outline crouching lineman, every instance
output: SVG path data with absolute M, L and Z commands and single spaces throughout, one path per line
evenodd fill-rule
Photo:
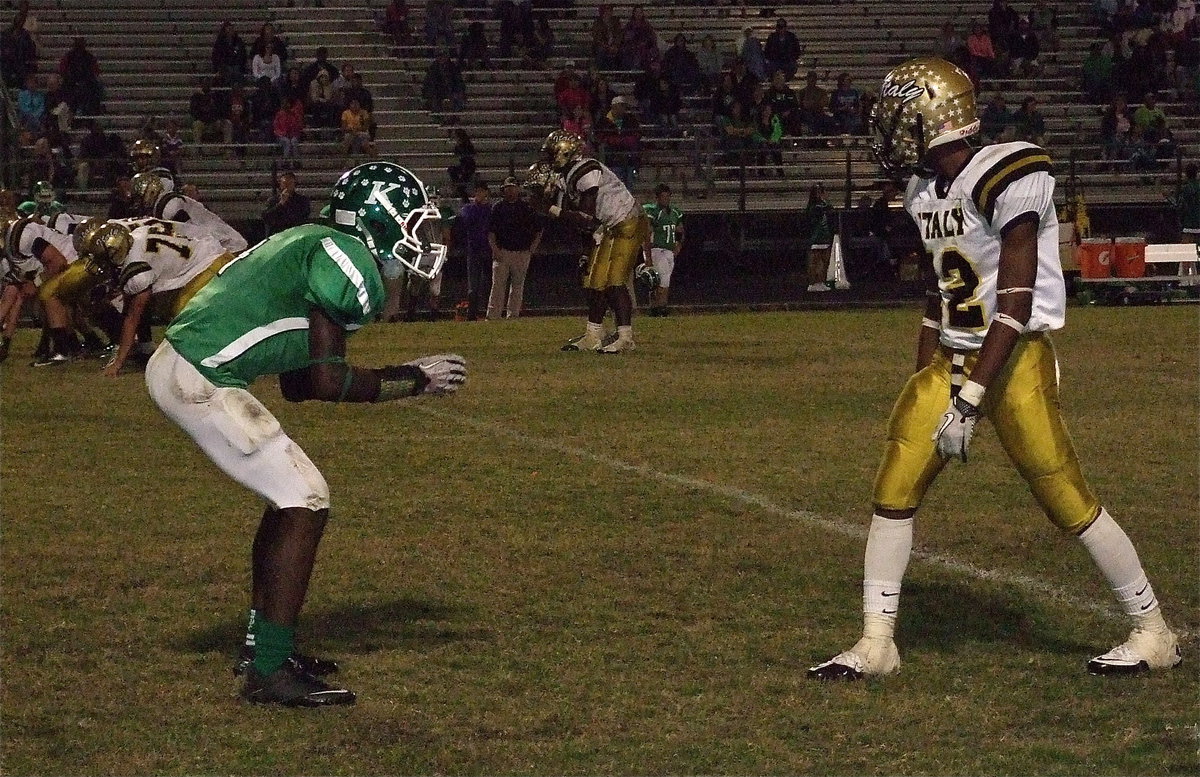
M 309 707 L 355 703 L 355 694 L 318 678 L 336 671 L 336 663 L 296 653 L 294 633 L 330 508 L 330 492 L 322 474 L 246 387 L 259 376 L 276 374 L 287 401 L 381 402 L 428 394 L 450 394 L 464 384 L 467 370 L 462 356 L 442 354 L 377 369 L 353 367 L 345 359 L 347 336 L 376 317 L 385 295 L 379 267 L 397 261 L 412 273 L 432 278 L 445 262 L 445 246 L 435 242 L 438 212 L 431 206 L 423 183 L 408 170 L 385 162 L 371 162 L 345 172 L 331 191 L 329 224 L 306 224 L 277 233 L 226 264 L 189 302 L 166 330 L 166 339 L 147 364 L 146 379 L 152 398 L 228 476 L 260 495 L 267 504 L 253 543 L 250 623 L 240 671 L 246 675 L 242 695 L 249 702 Z
M 564 189 L 560 203 L 553 205 L 548 197 L 534 197 L 536 207 L 582 231 L 592 233 L 595 243 L 584 270 L 583 283 L 588 311 L 585 334 L 568 342 L 562 350 L 616 354 L 635 348 L 632 323 L 634 305 L 630 289 L 633 269 L 639 258 L 651 265 L 650 230 L 645 213 L 628 189 L 612 171 L 597 160 L 584 155 L 582 138 L 566 131 L 556 130 L 548 136 L 541 149 L 543 160 L 562 177 Z M 617 328 L 617 338 L 606 345 L 603 321 L 609 307 L 613 310 Z
M 1004 449 L 1054 525 L 1078 537 L 1107 581 L 1133 626 L 1127 641 L 1087 663 L 1092 674 L 1125 674 L 1173 667 L 1182 661 L 1176 636 L 1168 626 L 1133 545 L 1087 485 L 1061 413 L 1056 358 L 1048 333 L 1064 324 L 1065 292 L 1057 245 L 1058 235 L 1050 160 L 1043 148 L 1015 141 L 974 149 L 967 140 L 979 130 L 974 90 L 966 73 L 938 58 L 918 58 L 896 67 L 885 77 L 873 115 L 877 155 L 886 172 L 911 174 L 904 203 L 922 234 L 937 275 L 937 288 L 930 292 L 917 346 L 917 372 L 909 379 L 893 408 L 883 457 L 874 484 L 874 511 L 865 548 L 863 592 L 864 635 L 853 647 L 808 671 L 818 679 L 855 679 L 894 672 L 901 661 L 893 638 L 903 577 L 911 554 L 913 517 L 931 483 L 951 458 L 965 459 L 976 421 L 987 415 Z
M 153 172 L 141 172 L 134 175 L 131 181 L 135 211 L 140 215 L 162 220 L 193 224 L 218 240 L 227 252 L 233 254 L 239 253 L 249 245 L 240 233 L 200 202 L 184 194 L 173 191 L 170 187 L 170 181 Z
M 185 237 L 174 233 L 178 225 L 168 222 L 152 222 L 131 228 L 123 222 L 111 221 L 93 228 L 88 224 L 82 227 L 81 252 L 84 258 L 103 275 L 113 279 L 113 289 L 123 295 L 123 318 L 116 352 L 103 370 L 104 376 L 115 377 L 130 357 L 148 307 L 154 296 L 172 293 L 176 295 L 171 305 L 171 318 L 178 314 L 196 292 L 215 276 L 218 270 L 233 258 L 214 237 Z

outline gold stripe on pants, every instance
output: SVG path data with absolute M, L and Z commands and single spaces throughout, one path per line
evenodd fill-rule
M 593 250 L 583 282 L 584 289 L 603 290 L 611 287 L 624 286 L 629 280 L 641 254 L 643 246 L 650 236 L 650 223 L 644 212 L 640 208 L 636 213 L 615 226 L 606 228 L 600 243 Z
M 1055 353 L 1049 337 L 1041 333 L 1022 335 L 1001 374 L 995 379 L 985 395 L 982 410 L 995 429 L 1001 445 L 1028 484 L 1038 504 L 1056 526 L 1076 534 L 1092 522 L 1101 505 L 1084 478 L 1073 444 L 1061 414 Z M 949 404 L 952 350 L 940 347 L 929 365 L 911 377 L 895 402 L 888 426 L 888 439 L 875 481 L 873 499 L 880 508 L 895 510 L 916 508 L 944 464 L 931 438 Z M 967 352 L 964 369 L 968 377 L 979 353 Z

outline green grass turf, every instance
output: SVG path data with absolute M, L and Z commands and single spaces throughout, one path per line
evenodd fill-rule
M 1067 417 L 1091 483 L 1134 540 L 1171 621 L 1187 631 L 1184 666 L 1172 672 L 1125 679 L 1089 677 L 1083 663 L 1126 636 L 1107 589 L 1076 540 L 1061 535 L 1042 517 L 984 425 L 969 464 L 949 466 L 917 520 L 918 547 L 1004 576 L 993 582 L 917 559 L 909 568 L 898 637 L 905 665 L 898 675 L 870 683 L 826 685 L 804 679 L 805 668 L 854 643 L 860 626 L 861 536 L 833 531 L 814 517 L 863 531 L 886 415 L 912 364 L 917 312 L 879 311 L 694 316 L 639 320 L 637 352 L 617 358 L 558 353 L 559 343 L 582 330 L 576 319 L 530 319 L 504 323 L 377 325 L 353 338 L 352 359 L 376 365 L 452 349 L 469 356 L 472 380 L 456 398 L 377 406 L 288 405 L 268 380 L 254 389 L 323 470 L 334 494 L 334 512 L 300 628 L 304 648 L 341 659 L 344 682 L 361 696 L 356 708 L 302 712 L 243 706 L 229 670 L 244 622 L 249 544 L 261 505 L 218 472 L 152 404 L 137 373 L 104 380 L 95 361 L 44 371 L 26 366 L 33 333 L 23 332 L 3 370 L 2 694 L 0 740 L 4 774 L 1196 774 L 1198 745 L 1197 444 L 1198 325 L 1196 308 L 1082 309 L 1057 336 Z

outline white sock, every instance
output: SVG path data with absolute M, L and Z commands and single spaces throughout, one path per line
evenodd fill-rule
M 1161 615 L 1156 618 L 1151 615 L 1158 611 L 1158 601 L 1140 563 L 1136 550 L 1125 533 L 1105 509 L 1101 508 L 1099 517 L 1078 537 L 1106 579 L 1125 613 L 1137 619 L 1148 619 L 1152 621 L 1161 621 Z
M 256 610 L 252 608 L 249 611 L 247 630 L 244 644 L 248 647 L 255 647 L 255 637 L 254 630 L 257 614 Z
M 586 326 L 586 331 L 587 335 L 594 336 L 598 338 L 602 337 L 604 332 L 603 323 L 596 323 L 589 321 Z
M 864 635 L 867 631 L 878 632 L 881 622 L 892 627 L 876 636 L 891 636 L 899 606 L 901 584 L 911 553 L 913 533 L 913 519 L 891 519 L 873 514 L 864 557 L 863 605 L 864 619 Z M 881 621 L 880 615 L 887 621 Z
M 617 331 L 619 338 L 624 339 L 632 339 L 632 325 L 627 325 L 625 326 L 618 326 Z

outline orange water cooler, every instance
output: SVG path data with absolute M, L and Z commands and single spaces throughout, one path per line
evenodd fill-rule
M 1085 238 L 1080 241 L 1076 254 L 1082 278 L 1107 278 L 1111 276 L 1111 266 L 1113 254 L 1113 242 L 1107 238 Z
M 1121 278 L 1140 278 L 1145 276 L 1145 257 L 1147 241 L 1140 237 L 1122 237 L 1115 240 L 1112 262 L 1113 276 Z

